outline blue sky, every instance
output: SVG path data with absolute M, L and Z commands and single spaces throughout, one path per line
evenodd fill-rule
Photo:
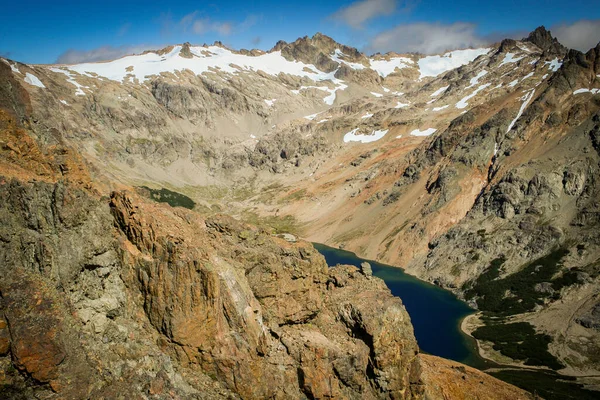
M 70 62 L 114 58 L 123 54 L 188 41 L 195 44 L 210 43 L 219 40 L 234 48 L 271 48 L 277 40 L 292 41 L 299 37 L 321 32 L 341 42 L 371 53 L 377 51 L 417 51 L 433 53 L 460 47 L 477 46 L 509 36 L 518 38 L 541 24 L 551 29 L 569 47 L 588 49 L 600 40 L 600 10 L 597 0 L 511 0 L 500 2 L 489 2 L 473 0 L 441 1 L 416 0 L 308 1 L 230 1 L 224 2 L 174 1 L 162 5 L 147 1 L 118 1 L 108 0 L 103 2 L 45 1 L 6 2 L 0 15 L 0 55 L 23 62 L 34 63 Z

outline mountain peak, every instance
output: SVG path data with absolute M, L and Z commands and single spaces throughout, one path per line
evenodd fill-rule
M 562 55 L 566 54 L 567 48 L 560 44 L 556 38 L 552 36 L 551 32 L 542 25 L 538 27 L 530 33 L 528 37 L 523 39 L 523 40 L 534 44 L 538 47 L 545 52 L 553 54 Z
M 355 48 L 344 45 L 337 42 L 332 38 L 321 33 L 317 32 L 312 37 L 306 36 L 297 39 L 293 42 L 289 43 L 282 41 L 277 42 L 271 51 L 281 51 L 281 54 L 288 60 L 293 60 L 300 61 L 317 66 L 321 70 L 327 72 L 331 72 L 337 69 L 339 63 L 333 60 L 330 56 L 338 50 L 342 52 L 345 60 L 350 62 L 361 63 L 366 63 L 366 57 Z

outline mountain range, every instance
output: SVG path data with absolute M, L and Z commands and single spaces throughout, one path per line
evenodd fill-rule
M 0 58 L 0 272 L 0 391 L 6 398 L 178 398 L 533 398 L 531 394 L 469 367 L 420 353 L 407 312 L 380 280 L 350 265 L 329 268 L 310 242 L 324 243 L 403 268 L 406 272 L 452 291 L 479 311 L 463 322 L 463 329 L 478 340 L 480 355 L 501 365 L 537 371 L 553 371 L 591 390 L 600 390 L 600 44 L 586 53 L 565 48 L 542 26 L 521 40 L 507 39 L 484 48 L 457 50 L 438 55 L 386 53 L 369 56 L 321 34 L 276 44 L 270 51 L 229 49 L 221 43 L 199 46 L 186 43 L 105 62 L 68 65 L 30 65 Z

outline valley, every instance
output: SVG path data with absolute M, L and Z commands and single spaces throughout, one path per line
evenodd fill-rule
M 278 43 L 270 50 L 233 50 L 219 42 L 202 46 L 185 43 L 105 62 L 57 65 L 33 65 L 0 58 L 0 168 L 2 195 L 0 249 L 6 281 L 1 286 L 0 346 L 0 377 L 7 393 L 18 389 L 37 396 L 110 397 L 131 382 L 139 392 L 186 398 L 445 398 L 459 375 L 475 398 L 534 398 L 528 393 L 470 368 L 431 355 L 466 363 L 549 400 L 570 394 L 594 397 L 600 387 L 600 45 L 584 53 L 564 47 L 542 26 L 521 40 L 506 39 L 490 46 L 431 55 L 386 53 L 369 56 L 321 34 Z M 34 321 L 21 316 L 39 313 L 45 333 L 33 331 Z M 374 279 L 359 268 L 361 259 L 372 260 Z M 25 351 L 41 335 L 44 345 Z

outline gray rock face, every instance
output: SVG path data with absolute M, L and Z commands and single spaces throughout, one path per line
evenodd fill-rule
M 285 133 L 279 133 L 264 139 L 259 140 L 253 151 L 248 153 L 248 161 L 250 165 L 254 167 L 265 168 L 277 173 L 285 170 L 285 166 L 299 166 L 303 158 L 326 152 L 330 147 L 330 145 L 325 137 L 320 135 L 307 138 L 301 137 L 295 132 L 287 132 Z
M 595 304 L 587 314 L 577 318 L 576 321 L 581 325 L 587 328 L 598 330 L 600 330 L 600 303 Z
M 549 54 L 554 54 L 559 56 L 563 55 L 567 52 L 567 48 L 560 44 L 557 39 L 552 36 L 550 31 L 546 30 L 544 26 L 540 26 L 530 33 L 528 37 L 523 40 L 533 43 L 543 51 Z
M 371 266 L 368 262 L 365 262 L 361 263 L 361 271 L 365 276 L 370 277 L 371 277 L 373 273 L 372 270 Z
M 540 293 L 554 294 L 554 289 L 552 288 L 552 284 L 549 282 L 540 282 L 542 283 L 537 283 L 534 288 L 534 290 Z

